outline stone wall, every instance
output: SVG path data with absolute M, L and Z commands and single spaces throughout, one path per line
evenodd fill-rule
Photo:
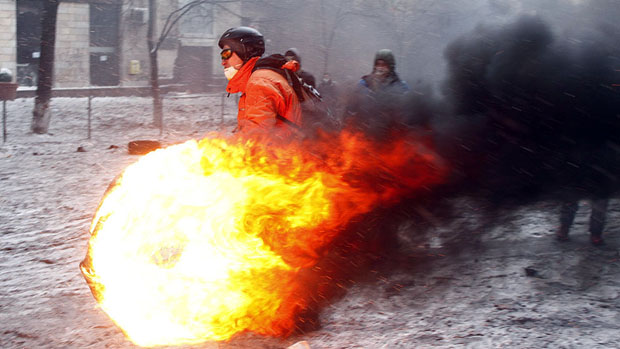
M 90 85 L 90 65 L 89 4 L 84 2 L 61 2 L 58 12 L 55 55 L 54 88 L 72 87 L 85 87 Z M 120 22 L 119 72 L 121 86 L 148 86 L 149 68 L 148 53 L 146 47 L 146 34 L 148 15 L 148 2 L 144 0 L 123 0 Z M 220 77 L 221 69 L 217 39 L 228 28 L 241 25 L 241 19 L 236 15 L 241 13 L 240 1 L 224 4 L 229 10 L 215 7 L 213 30 L 211 34 L 199 37 L 183 36 L 176 27 L 171 38 L 172 45 L 165 45 L 160 50 L 160 78 L 172 78 L 174 63 L 177 57 L 179 45 L 205 47 L 212 47 L 212 71 L 215 77 Z M 15 77 L 17 72 L 16 61 L 16 0 L 0 0 L 0 68 L 9 68 Z M 159 2 L 158 11 L 158 34 L 167 16 L 178 4 L 177 0 Z M 145 10 L 144 22 L 130 18 L 132 9 Z M 137 61 L 140 68 L 137 72 L 131 69 L 132 61 Z
M 0 0 L 0 68 L 8 68 L 12 72 L 14 81 L 17 73 L 16 66 L 16 0 Z
M 54 75 L 55 87 L 84 87 L 89 86 L 90 81 L 89 20 L 89 4 L 69 3 L 62 2 L 58 10 L 55 53 L 55 68 Z

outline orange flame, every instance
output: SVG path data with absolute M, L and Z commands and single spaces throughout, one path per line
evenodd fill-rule
M 359 134 L 343 132 L 337 136 L 324 134 L 319 141 L 280 144 L 272 140 L 256 138 L 218 139 L 217 134 L 199 141 L 191 141 L 152 152 L 127 168 L 106 194 L 93 220 L 88 252 L 81 269 L 102 309 L 111 317 L 133 342 L 141 346 L 193 344 L 211 340 L 227 340 L 237 333 L 247 331 L 273 336 L 289 335 L 295 326 L 295 317 L 305 305 L 307 297 L 298 276 L 300 270 L 313 266 L 319 259 L 322 251 L 347 225 L 352 218 L 368 212 L 377 206 L 389 204 L 402 195 L 439 182 L 446 171 L 436 156 L 422 146 L 401 138 L 386 145 L 377 145 Z

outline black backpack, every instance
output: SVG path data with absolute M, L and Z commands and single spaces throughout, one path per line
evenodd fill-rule
M 306 124 L 320 113 L 322 109 L 321 104 L 322 98 L 319 92 L 312 86 L 306 83 L 299 77 L 297 73 L 292 70 L 282 67 L 289 61 L 282 55 L 278 54 L 274 54 L 269 56 L 261 58 L 257 61 L 253 69 L 253 72 L 260 69 L 268 69 L 276 72 L 285 77 L 293 89 L 301 104 L 302 112 L 302 122 Z M 300 129 L 300 126 L 280 115 L 277 115 L 277 118 L 295 128 Z

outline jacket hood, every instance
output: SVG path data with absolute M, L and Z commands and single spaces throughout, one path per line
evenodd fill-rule
M 374 63 L 375 65 L 378 60 L 383 60 L 389 67 L 392 72 L 395 70 L 395 58 L 391 50 L 387 49 L 382 49 L 378 51 L 377 51 L 375 55 Z
M 294 60 L 296 60 L 301 66 L 301 60 L 298 49 L 294 48 L 289 48 L 286 52 L 284 56 L 292 56 Z

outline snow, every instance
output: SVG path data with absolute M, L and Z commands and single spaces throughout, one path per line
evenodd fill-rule
M 401 253 L 385 264 L 379 265 L 320 313 L 322 326 L 319 330 L 282 339 L 243 334 L 225 343 L 206 343 L 195 348 L 284 348 L 300 341 L 307 341 L 311 348 L 478 348 L 501 347 L 519 348 L 562 347 L 612 348 L 620 343 L 620 311 L 619 202 L 612 199 L 605 236 L 608 246 L 598 248 L 589 246 L 587 232 L 588 207 L 581 208 L 571 234 L 572 242 L 556 243 L 551 235 L 557 221 L 556 208 L 545 202 L 518 210 L 510 217 L 503 217 L 493 226 L 481 226 L 475 208 L 463 204 L 462 217 L 450 222 L 415 222 L 401 229 Z M 98 307 L 77 267 L 85 255 L 90 221 L 106 187 L 127 166 L 139 157 L 127 154 L 127 142 L 138 139 L 151 139 L 170 144 L 201 137 L 212 130 L 229 131 L 234 124 L 235 108 L 233 99 L 223 99 L 221 94 L 168 96 L 165 101 L 165 127 L 162 133 L 151 125 L 151 99 L 138 97 L 96 98 L 92 100 L 92 131 L 88 140 L 87 98 L 55 98 L 52 102 L 53 113 L 49 135 L 29 134 L 33 98 L 7 101 L 7 141 L 0 146 L 0 341 L 2 348 L 131 348 L 135 347 Z M 416 224 L 425 226 L 427 235 L 418 235 Z

